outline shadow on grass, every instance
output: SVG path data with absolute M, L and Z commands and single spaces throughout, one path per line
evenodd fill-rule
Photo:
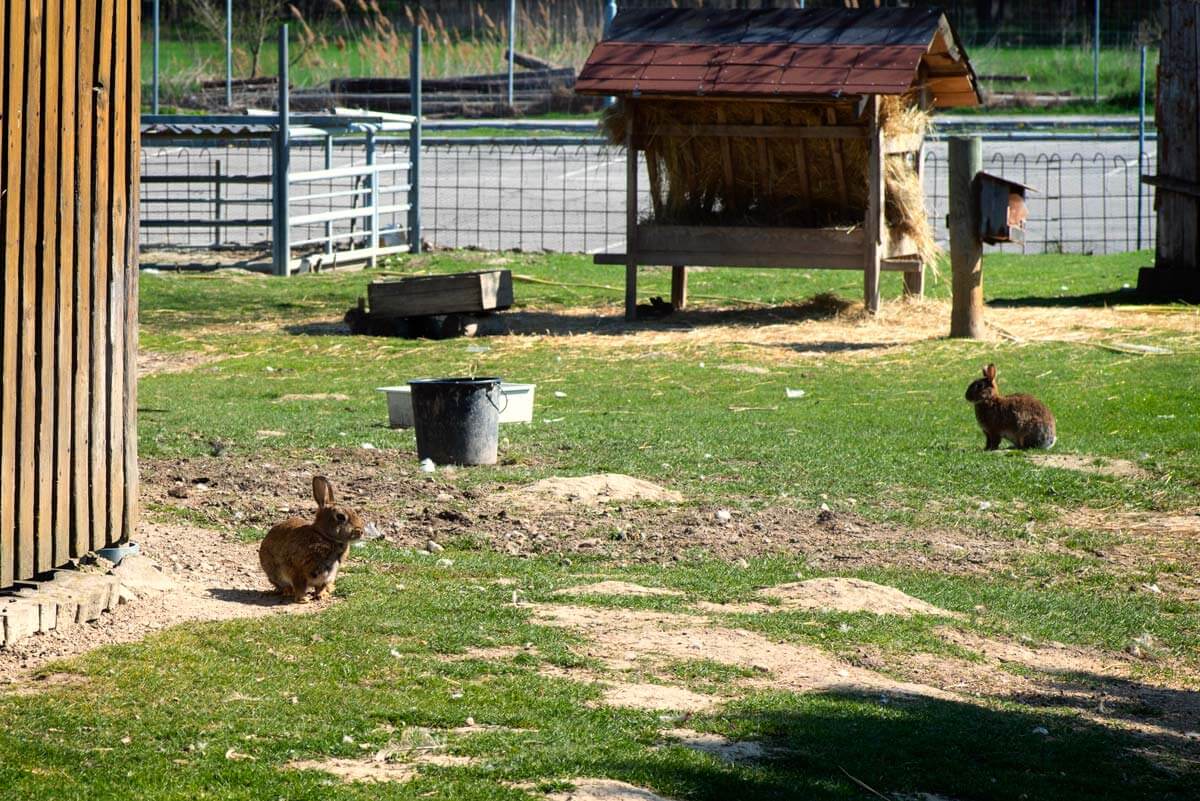
M 822 294 L 801 302 L 780 306 L 686 309 L 663 316 L 644 315 L 634 322 L 625 321 L 622 311 L 614 308 L 605 310 L 585 309 L 573 314 L 554 310 L 514 310 L 483 316 L 478 319 L 478 337 L 506 335 L 622 335 L 642 331 L 684 331 L 713 326 L 734 326 L 750 328 L 809 321 L 832 320 L 842 315 L 852 314 L 857 305 L 831 294 Z M 282 326 L 286 333 L 303 336 L 333 336 L 350 334 L 350 327 L 342 321 L 322 321 Z
M 1010 799 L 1156 799 L 1195 799 L 1200 773 L 1197 742 L 1106 727 L 1076 716 L 989 708 L 955 701 L 830 693 L 800 696 L 776 695 L 746 699 L 711 720 L 718 730 L 734 739 L 757 739 L 770 750 L 767 759 L 735 766 L 671 749 L 638 762 L 617 764 L 611 776 L 654 789 L 668 796 L 698 799 L 753 798 L 804 799 L 883 798 Z
M 987 301 L 987 305 L 993 307 L 1037 307 L 1044 308 L 1067 307 L 1103 307 L 1125 305 L 1137 305 L 1156 302 L 1154 299 L 1131 288 L 1112 291 L 1075 295 L 1053 296 L 1032 296 L 993 298 Z

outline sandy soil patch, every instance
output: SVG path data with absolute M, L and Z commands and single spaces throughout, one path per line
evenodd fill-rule
M 672 801 L 672 799 L 654 793 L 648 790 L 623 782 L 605 779 L 573 779 L 574 789 L 553 793 L 547 796 L 547 801 Z
M 142 588 L 134 601 L 115 607 L 95 621 L 25 638 L 9 648 L 0 648 L 0 686 L 13 681 L 52 660 L 76 655 L 103 645 L 136 641 L 155 631 L 186 621 L 254 617 L 279 612 L 302 613 L 320 610 L 333 602 L 327 599 L 302 605 L 280 603 L 258 566 L 257 545 L 236 542 L 215 531 L 182 525 L 143 522 L 137 539 L 145 556 L 161 565 L 167 589 Z
M 682 596 L 683 592 L 666 588 L 654 587 L 648 587 L 629 582 L 614 580 L 608 580 L 588 585 L 579 585 L 562 589 L 553 594 L 557 596 L 598 595 L 643 597 L 648 596 Z
M 519 646 L 491 646 L 487 647 L 475 647 L 467 648 L 462 654 L 444 655 L 440 657 L 445 661 L 480 660 L 485 661 L 502 661 L 511 659 L 519 654 L 533 652 Z
M 471 765 L 474 761 L 467 757 L 439 754 L 419 754 L 404 762 L 393 762 L 373 757 L 364 759 L 333 758 L 322 760 L 301 760 L 288 763 L 287 768 L 297 770 L 317 770 L 332 774 L 346 782 L 376 783 L 381 782 L 406 782 L 416 777 L 423 766 L 461 767 Z
M 672 741 L 684 747 L 710 755 L 727 762 L 752 761 L 762 759 L 767 756 L 767 749 L 757 742 L 751 741 L 732 741 L 718 734 L 700 732 L 688 729 L 670 729 L 663 734 Z
M 1129 674 L 1132 660 L 1120 660 L 1081 648 L 1072 648 L 1055 642 L 1033 646 L 1005 640 L 989 638 L 943 626 L 937 633 L 944 639 L 999 663 L 1015 663 L 1046 672 L 1085 672 L 1112 677 L 1123 677 Z
M 286 394 L 279 397 L 275 402 L 280 403 L 298 401 L 323 401 L 327 400 L 342 401 L 349 401 L 349 396 L 342 393 L 311 393 L 307 394 Z
M 669 661 L 707 659 L 751 669 L 765 675 L 761 680 L 747 680 L 747 686 L 758 685 L 797 692 L 824 690 L 943 697 L 942 692 L 921 685 L 898 682 L 880 674 L 844 663 L 816 649 L 797 644 L 776 643 L 755 632 L 716 626 L 708 619 L 699 616 L 624 609 L 609 609 L 564 605 L 534 605 L 533 622 L 574 629 L 587 637 L 586 656 L 598 659 L 611 670 L 655 668 Z
M 685 713 L 697 713 L 709 711 L 719 706 L 729 699 L 718 696 L 701 694 L 680 686 L 643 683 L 608 682 L 603 692 L 603 702 L 610 706 L 625 707 L 649 711 L 668 710 Z
M 870 612 L 881 615 L 911 616 L 915 613 L 938 616 L 955 616 L 955 614 L 909 595 L 895 588 L 856 578 L 822 577 L 772 587 L 759 591 L 762 596 L 780 599 L 782 607 L 848 612 Z
M 163 352 L 140 350 L 138 354 L 138 378 L 159 374 L 183 372 L 202 366 L 222 357 L 218 354 L 195 351 Z
M 648 481 L 621 474 L 607 473 L 575 477 L 552 477 L 541 480 L 515 491 L 512 496 L 521 500 L 552 500 L 593 505 L 607 503 L 637 501 L 653 501 L 682 502 L 682 495 Z
M 1061 453 L 1031 453 L 1026 456 L 1040 466 L 1054 468 L 1071 470 L 1124 479 L 1149 480 L 1153 478 L 1153 474 L 1131 461 L 1122 459 L 1112 459 L 1082 455 Z

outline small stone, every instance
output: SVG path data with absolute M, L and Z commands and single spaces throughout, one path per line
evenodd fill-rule
M 440 553 L 444 551 L 444 547 L 435 541 L 430 539 L 427 543 L 426 550 L 430 553 Z
M 729 522 L 732 518 L 732 514 L 728 510 L 723 509 L 716 511 L 716 517 L 718 521 L 723 522 Z
M 734 563 L 734 565 L 740 568 L 746 569 L 750 566 L 748 561 L 744 558 L 738 558 Z
M 1047 728 L 1040 726 L 1032 728 L 1031 733 L 1036 735 L 1047 736 L 1049 735 L 1049 731 Z
M 445 568 L 452 567 L 454 563 L 452 559 L 447 558 L 443 558 L 436 561 L 436 566 Z
M 453 501 L 453 496 L 446 492 L 440 492 L 436 497 L 436 501 L 443 503 L 445 503 Z

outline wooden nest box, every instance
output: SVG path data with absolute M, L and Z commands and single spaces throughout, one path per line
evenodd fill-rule
M 989 244 L 1024 241 L 1024 223 L 1029 215 L 1025 200 L 1027 192 L 1036 190 L 1019 182 L 983 172 L 976 175 L 980 220 L 980 240 Z
M 925 131 L 933 109 L 979 105 L 975 76 L 948 21 L 939 10 L 894 8 L 728 11 L 701 9 L 632 9 L 618 14 L 582 69 L 575 91 L 620 98 L 604 121 L 611 138 L 627 148 L 627 232 L 625 253 L 599 254 L 596 262 L 626 265 L 626 316 L 635 317 L 637 266 L 672 265 L 672 302 L 677 309 L 686 301 L 686 266 L 787 267 L 864 270 L 866 307 L 878 309 L 880 270 L 902 271 L 908 291 L 921 293 L 924 264 L 937 249 L 925 213 L 920 173 Z M 638 217 L 639 151 L 644 156 L 651 201 L 650 217 Z

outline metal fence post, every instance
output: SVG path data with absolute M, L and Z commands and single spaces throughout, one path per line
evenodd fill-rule
M 410 61 L 410 111 L 414 118 L 409 137 L 409 157 L 410 161 L 409 176 L 409 205 L 408 220 L 410 253 L 420 253 L 422 248 L 421 237 L 421 159 L 422 137 L 421 96 L 422 64 L 422 30 L 420 24 L 413 27 Z
M 274 274 L 285 276 L 289 274 L 290 259 L 289 190 L 289 165 L 290 161 L 289 120 L 288 30 L 287 23 L 280 26 L 278 48 L 279 55 L 278 120 L 275 138 L 274 179 L 274 197 L 272 221 L 274 237 Z
M 514 103 L 514 75 L 515 51 L 517 16 L 517 5 L 516 0 L 510 0 L 509 5 L 507 84 L 507 92 L 508 104 L 511 110 Z
M 1145 134 L 1146 77 L 1147 46 L 1143 44 L 1140 48 L 1140 71 L 1138 141 L 1137 208 L 1137 249 L 1141 251 L 1143 244 L 1142 226 L 1143 214 L 1143 185 L 1142 178 L 1144 174 Z
M 324 166 L 326 170 L 332 169 L 333 163 L 334 141 L 332 134 L 327 134 L 325 141 Z M 326 243 L 325 248 L 326 254 L 332 256 L 334 252 L 333 238 L 333 222 L 328 220 L 325 224 Z M 333 181 L 329 184 L 333 189 Z
M 152 64 L 152 114 L 158 114 L 160 106 L 160 0 L 154 0 L 152 13 L 153 19 Z
M 225 34 L 226 62 L 226 107 L 231 108 L 233 104 L 232 94 L 233 55 L 232 38 L 232 30 L 233 26 L 232 17 L 232 0 L 226 0 L 226 30 Z
M 213 212 L 214 216 L 213 237 L 213 247 L 219 247 L 221 243 L 221 227 L 220 223 L 222 216 L 223 209 L 222 184 L 222 164 L 219 159 L 214 161 L 214 191 Z
M 1093 46 L 1094 94 L 1094 102 L 1098 103 L 1099 99 L 1099 73 L 1100 51 L 1100 0 L 1095 0 L 1094 5 Z
M 379 246 L 379 187 L 378 172 L 376 162 L 376 134 L 374 130 L 368 130 L 366 134 L 366 164 L 371 169 L 367 176 L 369 192 L 368 199 L 370 205 L 369 212 L 369 222 L 370 228 L 368 244 L 371 252 L 368 263 L 372 268 L 377 266 L 377 257 L 376 252 Z
M 605 0 L 604 15 L 605 21 L 603 35 L 607 36 L 610 30 L 612 22 L 616 15 L 618 10 L 616 0 Z M 605 98 L 604 103 L 604 107 L 610 107 L 616 104 L 616 99 L 613 95 Z

